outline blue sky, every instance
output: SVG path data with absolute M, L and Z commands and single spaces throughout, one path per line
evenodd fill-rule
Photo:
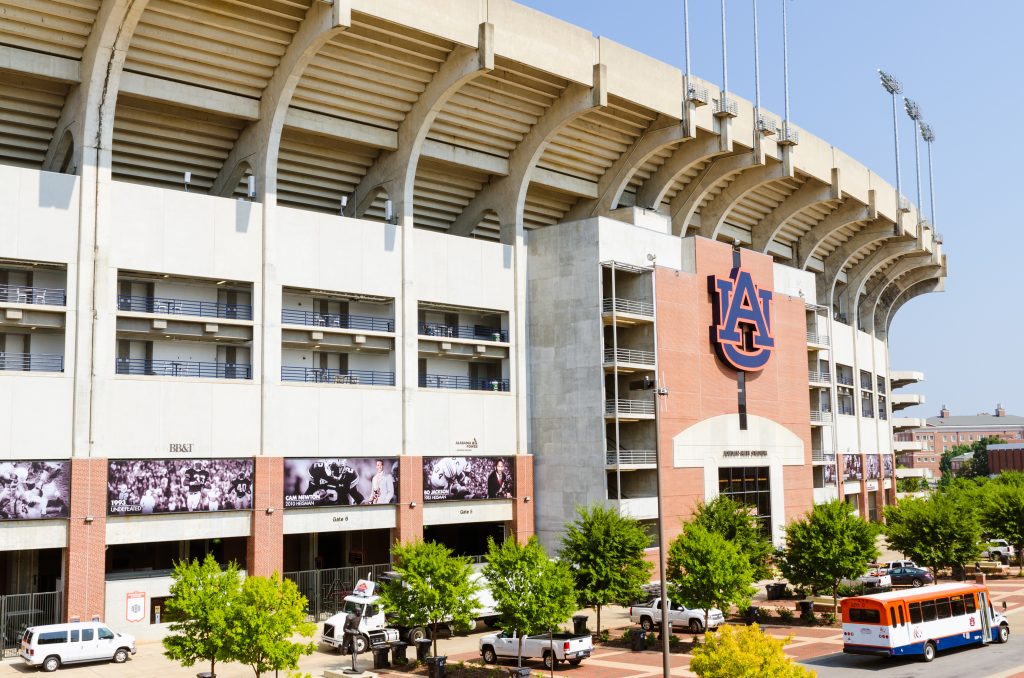
M 944 237 L 950 272 L 944 293 L 921 296 L 905 305 L 893 323 L 890 341 L 891 368 L 923 370 L 927 381 L 904 390 L 925 394 L 927 405 L 904 411 L 911 416 L 935 415 L 944 402 L 954 414 L 991 413 L 1000 401 L 1010 414 L 1024 415 L 1024 368 L 1005 353 L 1007 344 L 1024 343 L 1024 274 L 1024 227 L 1014 206 L 1024 174 L 1013 121 L 1024 104 L 1021 69 L 1024 64 L 1024 2 L 1009 0 L 968 3 L 949 0 L 789 0 L 791 118 L 796 125 L 826 140 L 895 184 L 891 100 L 878 83 L 876 68 L 890 71 L 903 82 L 906 95 L 917 101 L 937 137 L 934 144 L 936 228 Z M 682 68 L 684 59 L 682 0 L 518 0 L 530 6 Z M 781 0 L 758 0 L 762 105 L 780 115 L 783 110 Z M 750 100 L 754 99 L 752 0 L 728 0 L 729 89 Z M 691 61 L 694 75 L 721 83 L 720 3 L 715 0 L 690 0 Z M 900 107 L 902 192 L 916 203 L 913 126 Z M 928 204 L 926 154 L 921 143 L 924 202 Z

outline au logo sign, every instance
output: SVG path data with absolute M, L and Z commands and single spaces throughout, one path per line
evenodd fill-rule
M 761 370 L 767 364 L 775 345 L 771 330 L 771 311 L 772 291 L 759 289 L 753 282 L 750 272 L 738 267 L 731 269 L 729 279 L 709 275 L 709 291 L 713 294 L 714 324 L 711 335 L 720 358 L 736 369 L 749 372 Z

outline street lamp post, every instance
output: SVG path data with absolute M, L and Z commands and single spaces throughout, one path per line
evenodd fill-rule
M 897 95 L 902 93 L 903 89 L 901 83 L 897 80 L 892 75 L 881 70 L 878 70 L 880 81 L 884 89 L 891 95 L 892 101 L 895 159 L 896 171 L 896 187 L 897 209 L 898 213 L 903 211 L 902 202 L 899 147 L 898 130 L 898 120 L 896 98 Z M 898 222 L 896 228 L 899 235 L 900 224 Z
M 723 66 L 722 81 L 723 82 L 720 100 L 721 111 L 724 115 L 729 110 L 728 105 L 728 77 L 727 54 L 727 31 L 726 8 L 726 0 L 721 0 L 722 47 L 722 62 Z
M 933 173 L 932 156 L 932 143 L 935 139 L 935 135 L 931 126 L 926 123 L 921 123 L 920 130 L 922 139 L 926 142 L 928 159 L 929 185 L 930 207 L 930 216 L 934 234 L 936 226 Z
M 918 137 L 921 130 L 922 114 L 920 108 L 916 102 L 908 98 L 904 97 L 905 109 L 909 117 L 913 120 L 915 127 L 914 141 L 917 196 L 918 211 L 923 208 L 919 147 L 919 142 Z M 924 219 L 919 218 L 919 222 Z

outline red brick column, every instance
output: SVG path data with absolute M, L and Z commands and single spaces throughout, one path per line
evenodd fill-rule
M 68 620 L 74 618 L 88 620 L 95 616 L 103 618 L 105 610 L 105 575 L 107 460 L 96 458 L 73 458 L 71 462 L 70 513 L 68 532 L 67 572 L 65 578 L 65 615 Z
M 423 539 L 423 481 L 422 456 L 401 456 L 399 469 L 400 473 L 398 499 L 396 509 L 396 528 L 392 535 L 395 542 L 403 543 L 417 539 Z
M 514 457 L 515 469 L 515 497 L 513 507 L 512 536 L 518 543 L 525 543 L 534 533 L 534 509 L 535 503 L 533 475 L 533 455 L 518 455 Z
M 283 482 L 284 466 L 282 457 L 255 456 L 253 487 L 253 512 L 251 533 L 247 543 L 247 571 L 248 575 L 267 576 L 283 570 L 283 507 L 284 491 Z

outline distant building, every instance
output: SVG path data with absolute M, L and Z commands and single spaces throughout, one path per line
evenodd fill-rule
M 898 454 L 898 463 L 909 468 L 930 468 L 936 477 L 940 476 L 939 465 L 943 453 L 958 445 L 969 445 L 988 437 L 998 437 L 1009 442 L 1024 441 L 1024 416 L 1008 415 L 1002 405 L 996 405 L 995 414 L 981 413 L 974 415 L 952 415 L 944 405 L 938 416 L 927 418 L 925 426 L 896 434 L 897 441 L 913 443 L 913 449 Z M 901 447 L 897 442 L 897 450 Z
M 987 446 L 987 450 L 990 473 L 996 474 L 1005 471 L 1013 471 L 1024 472 L 1024 442 L 993 444 Z

